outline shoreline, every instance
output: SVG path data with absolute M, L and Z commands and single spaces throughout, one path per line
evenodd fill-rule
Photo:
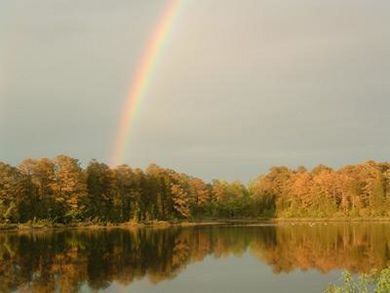
M 6 224 L 0 224 L 0 232 L 31 231 L 69 230 L 76 229 L 122 229 L 157 228 L 185 227 L 204 226 L 214 226 L 219 225 L 248 227 L 269 225 L 288 224 L 306 224 L 310 225 L 317 224 L 340 223 L 390 223 L 390 218 L 382 217 L 376 218 L 270 218 L 248 219 L 209 219 L 189 221 L 160 221 L 142 222 L 112 223 L 100 224 L 85 222 L 64 224 L 56 223 L 34 223 Z

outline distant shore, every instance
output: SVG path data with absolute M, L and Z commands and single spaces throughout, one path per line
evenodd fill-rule
M 91 223 L 89 222 L 71 223 L 64 224 L 60 223 L 32 223 L 10 224 L 0 224 L 0 232 L 5 231 L 25 231 L 42 230 L 83 229 L 100 229 L 123 228 L 129 229 L 136 228 L 143 228 L 150 227 L 154 228 L 179 227 L 193 226 L 210 225 L 218 225 L 227 224 L 227 222 L 219 221 L 212 221 L 190 222 L 180 222 L 158 221 L 153 221 L 149 222 L 144 222 L 135 223 L 137 222 L 119 223 Z
M 275 225 L 280 224 L 306 224 L 339 223 L 390 223 L 390 218 L 385 217 L 369 218 L 363 218 L 358 218 L 272 218 L 250 219 L 210 219 L 191 221 L 161 221 L 139 222 L 115 223 L 96 223 L 86 222 L 62 224 L 60 223 L 31 223 L 9 224 L 0 224 L 0 232 L 9 231 L 59 230 L 66 229 L 100 229 L 123 228 L 127 229 L 138 228 L 157 228 L 180 227 L 215 225 L 250 226 Z

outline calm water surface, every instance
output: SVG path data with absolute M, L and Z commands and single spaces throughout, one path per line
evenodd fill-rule
M 390 264 L 390 224 L 371 223 L 339 224 L 283 224 L 272 226 L 206 226 L 183 228 L 148 228 L 129 230 L 124 229 L 96 230 L 73 230 L 49 232 L 0 233 L 0 292 L 18 291 L 37 292 L 83 292 L 98 291 L 123 292 L 320 292 L 331 282 L 337 282 L 341 271 L 362 272 L 383 268 Z

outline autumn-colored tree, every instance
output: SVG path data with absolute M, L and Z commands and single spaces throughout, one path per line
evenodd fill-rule
M 60 203 L 62 210 L 60 216 L 63 221 L 77 221 L 82 220 L 86 210 L 87 190 L 87 186 L 84 174 L 79 164 L 78 160 L 64 155 L 59 155 L 54 159 L 55 167 L 55 173 L 56 179 L 53 187 L 56 201 Z
M 0 222 L 18 222 L 21 220 L 27 220 L 28 216 L 26 213 L 26 209 L 23 209 L 23 203 L 29 202 L 27 190 L 28 184 L 25 177 L 19 172 L 16 168 L 4 163 L 0 162 Z
M 207 213 L 207 207 L 209 204 L 211 199 L 210 190 L 208 186 L 204 181 L 199 178 L 190 178 L 189 181 L 190 188 L 192 212 L 195 216 L 199 216 Z
M 289 207 L 289 201 L 286 190 L 288 181 L 292 174 L 292 172 L 286 167 L 273 167 L 268 174 L 260 176 L 256 179 L 250 184 L 250 190 L 256 206 L 257 210 L 257 214 L 261 215 L 274 216 L 277 212 L 285 210 Z
M 315 216 L 330 216 L 334 215 L 337 211 L 339 189 L 337 183 L 337 176 L 335 172 L 330 168 L 325 166 L 320 165 L 312 170 L 312 181 L 311 192 L 314 196 L 313 201 L 311 205 L 311 209 L 315 211 Z
M 188 218 L 190 217 L 189 196 L 188 194 L 180 185 L 176 184 L 171 184 L 171 194 L 173 202 L 173 206 L 175 211 L 180 218 Z

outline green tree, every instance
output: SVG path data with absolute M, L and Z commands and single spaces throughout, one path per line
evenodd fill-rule
M 19 164 L 18 168 L 29 180 L 29 202 L 25 204 L 29 206 L 30 219 L 48 219 L 52 221 L 56 220 L 58 213 L 61 209 L 60 204 L 55 200 L 54 190 L 56 183 L 55 164 L 49 158 L 43 158 L 38 160 L 30 159 L 24 160 Z
M 88 165 L 85 171 L 86 180 L 87 188 L 88 192 L 86 200 L 86 213 L 87 217 L 100 221 L 106 222 L 111 220 L 114 206 L 113 199 L 113 173 L 111 169 L 106 164 L 97 162 L 96 160 L 92 160 Z

